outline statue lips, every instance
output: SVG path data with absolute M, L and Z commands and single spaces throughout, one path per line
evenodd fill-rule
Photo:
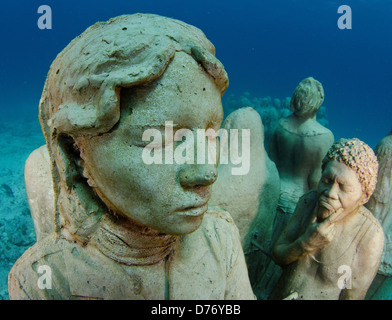
M 207 211 L 208 207 L 208 201 L 205 202 L 199 205 L 184 207 L 174 211 L 176 213 L 181 216 L 197 217 L 202 215 Z
M 320 199 L 319 201 L 319 205 L 323 207 L 329 211 L 333 212 L 336 211 L 334 207 L 329 202 L 324 199 Z
M 319 198 L 319 206 L 322 207 L 328 211 L 328 214 L 325 216 L 323 216 L 323 219 L 327 218 L 327 217 L 338 210 L 340 206 L 336 205 L 334 205 L 334 202 L 336 202 L 336 200 L 329 200 L 329 199 L 322 196 L 322 197 Z
M 208 207 L 208 202 L 210 198 L 211 192 L 211 186 L 210 185 L 206 186 L 196 186 L 189 189 L 193 195 L 192 197 L 197 197 L 194 200 L 195 204 L 188 204 L 174 211 L 176 214 L 181 216 L 196 217 L 203 215 L 207 211 Z

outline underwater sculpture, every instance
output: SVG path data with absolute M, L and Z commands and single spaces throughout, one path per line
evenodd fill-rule
M 377 185 L 373 194 L 367 204 L 365 205 L 379 221 L 384 230 L 385 238 L 384 249 L 379 271 L 368 292 L 367 298 L 371 299 L 388 300 L 392 299 L 392 132 L 383 138 L 377 145 L 375 149 L 375 153 L 378 159 L 379 164 Z
M 222 209 L 207 208 L 212 185 L 216 179 L 216 164 L 145 164 L 142 154 L 149 143 L 141 139 L 146 129 L 154 128 L 162 131 L 166 121 L 173 121 L 175 130 L 182 128 L 219 129 L 223 115 L 221 98 L 228 85 L 227 73 L 214 55 L 214 48 L 201 31 L 180 21 L 154 15 L 135 14 L 116 18 L 95 24 L 74 40 L 59 54 L 51 66 L 40 103 L 40 120 L 51 158 L 55 203 L 55 232 L 36 243 L 16 262 L 9 275 L 9 287 L 10 299 L 254 299 L 250 284 L 238 230 L 229 214 Z M 38 288 L 42 265 L 51 269 L 51 287 Z M 170 148 L 170 142 L 164 139 L 161 149 Z
M 270 96 L 262 97 L 255 96 L 246 91 L 242 94 L 238 95 L 232 93 L 226 96 L 226 99 L 223 100 L 223 105 L 225 113 L 229 114 L 239 108 L 250 107 L 258 112 L 262 121 L 264 129 L 264 142 L 266 150 L 268 149 L 270 138 L 279 120 L 287 117 L 292 114 L 290 107 L 291 96 L 283 99 L 275 98 L 271 98 Z M 316 120 L 323 126 L 328 128 L 329 122 L 327 118 L 326 106 L 324 105 L 318 109 L 316 116 Z
M 317 190 L 311 190 L 301 198 L 289 223 L 276 243 L 274 250 L 274 256 L 277 262 L 283 266 L 283 273 L 271 295 L 270 299 L 293 299 L 306 300 L 329 299 L 333 300 L 344 299 L 363 299 L 377 272 L 381 259 L 383 248 L 384 234 L 380 224 L 370 211 L 362 205 L 368 201 L 376 186 L 378 165 L 376 156 L 369 146 L 357 139 L 340 139 L 329 150 L 322 163 L 322 175 Z
M 41 240 L 54 231 L 55 227 L 55 223 L 54 219 L 55 215 L 54 200 L 54 193 L 50 167 L 51 163 L 49 153 L 46 145 L 45 144 L 31 153 L 25 163 L 25 168 L 24 172 L 25 178 L 25 185 L 27 197 L 31 215 L 33 220 L 36 237 L 37 241 Z
M 249 172 L 245 175 L 233 175 L 231 169 L 237 166 L 231 163 L 218 165 L 218 180 L 213 184 L 211 198 L 209 203 L 227 210 L 231 215 L 239 230 L 248 268 L 249 276 L 253 290 L 259 300 L 268 298 L 266 284 L 272 275 L 266 273 L 267 266 L 271 263 L 273 228 L 273 224 L 280 191 L 280 184 L 279 175 L 275 165 L 269 158 L 264 146 L 264 127 L 258 112 L 251 108 L 241 108 L 228 115 L 222 127 L 228 130 L 235 130 L 250 129 L 250 135 L 250 165 Z M 230 144 L 231 152 L 238 153 L 233 148 L 237 147 L 242 155 L 245 153 L 240 138 L 237 146 Z M 221 153 L 229 152 L 226 150 Z
M 265 147 L 267 149 L 270 138 L 271 133 L 277 123 L 279 119 L 287 116 L 291 113 L 290 110 L 288 102 L 287 104 L 288 99 L 283 100 L 282 103 L 278 98 L 272 99 L 270 96 L 261 98 L 259 97 L 254 97 L 248 92 L 244 92 L 242 95 L 238 96 L 231 94 L 226 97 L 223 102 L 224 110 L 230 113 L 234 111 L 239 108 L 247 107 L 251 107 L 258 112 L 261 118 L 264 129 Z
M 269 146 L 269 155 L 276 165 L 281 179 L 281 192 L 278 206 L 274 231 L 276 240 L 287 224 L 293 213 L 296 205 L 300 197 L 308 191 L 316 187 L 321 175 L 321 161 L 332 144 L 334 140 L 333 133 L 316 121 L 316 114 L 324 101 L 324 91 L 321 83 L 311 77 L 309 77 L 300 82 L 295 90 L 290 102 L 290 106 L 293 113 L 289 116 L 280 120 L 272 134 Z

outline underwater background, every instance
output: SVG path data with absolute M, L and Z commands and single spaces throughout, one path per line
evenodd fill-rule
M 289 100 L 297 84 L 310 75 L 322 83 L 325 93 L 324 104 L 318 116 L 320 122 L 334 133 L 336 139 L 357 137 L 374 148 L 379 141 L 392 130 L 392 0 L 245 0 L 239 1 L 201 0 L 197 1 L 179 0 L 145 0 L 141 1 L 119 0 L 67 0 L 17 0 L 1 2 L 0 31 L 1 37 L 0 58 L 0 299 L 8 300 L 7 277 L 14 262 L 35 242 L 35 234 L 25 193 L 23 170 L 25 160 L 32 151 L 45 143 L 38 121 L 38 104 L 49 67 L 56 56 L 69 42 L 97 21 L 105 21 L 117 15 L 139 13 L 153 13 L 181 20 L 201 29 L 215 46 L 218 59 L 224 64 L 230 80 L 230 85 L 223 98 L 226 115 L 237 107 L 252 106 L 260 113 L 268 136 L 278 118 L 290 114 L 288 107 Z M 52 29 L 39 30 L 37 22 L 41 15 L 37 11 L 41 5 L 49 5 L 52 11 Z M 352 29 L 340 29 L 337 22 L 342 15 L 337 12 L 340 5 L 349 5 L 352 11 Z

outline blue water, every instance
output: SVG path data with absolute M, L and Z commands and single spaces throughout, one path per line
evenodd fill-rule
M 343 1 L 287 0 L 199 1 L 195 2 L 182 0 L 160 1 L 156 0 L 132 1 L 127 0 L 97 1 L 66 1 L 22 0 L 2 3 L 2 13 L 0 23 L 1 36 L 0 65 L 0 109 L 3 114 L 11 111 L 17 114 L 23 112 L 34 115 L 49 66 L 58 53 L 74 38 L 95 22 L 122 14 L 139 12 L 160 14 L 182 20 L 200 28 L 215 45 L 218 57 L 224 63 L 230 78 L 230 86 L 227 93 L 248 91 L 257 96 L 287 97 L 291 95 L 297 83 L 307 76 L 313 76 L 323 84 L 326 96 L 324 104 L 327 108 L 330 127 L 337 137 L 357 137 L 373 146 L 392 129 L 391 89 L 392 79 L 392 2 L 377 0 L 343 2 L 352 8 L 352 30 L 341 30 L 336 26 L 339 15 L 336 11 Z M 53 30 L 40 30 L 37 26 L 38 15 L 37 10 L 41 4 L 51 5 Z
M 197 1 L 177 0 L 154 0 L 132 1 L 128 0 L 90 1 L 19 0 L 2 2 L 1 6 L 0 27 L 1 40 L 0 53 L 0 130 L 2 146 L 0 174 L 1 179 L 9 179 L 7 183 L 15 195 L 23 198 L 13 199 L 7 187 L 0 188 L 0 200 L 2 204 L 0 215 L 0 231 L 8 232 L 2 219 L 17 205 L 20 214 L 26 214 L 27 205 L 23 195 L 23 163 L 32 150 L 44 143 L 37 120 L 38 103 L 49 67 L 56 56 L 71 40 L 97 21 L 103 21 L 121 14 L 142 13 L 154 13 L 182 20 L 203 30 L 216 48 L 216 55 L 223 63 L 229 75 L 230 85 L 224 98 L 230 94 L 241 95 L 246 91 L 255 97 L 269 96 L 282 99 L 291 95 L 299 82 L 308 76 L 312 76 L 323 84 L 325 93 L 324 105 L 327 111 L 329 127 L 337 139 L 343 137 L 357 137 L 373 147 L 392 129 L 392 28 L 392 1 L 380 0 L 329 1 L 325 0 L 249 0 L 235 1 L 201 0 Z M 48 4 L 52 10 L 52 30 L 40 30 L 37 25 L 39 5 Z M 337 11 L 341 4 L 349 5 L 352 10 L 352 30 L 339 30 L 337 23 L 340 16 Z M 9 268 L 16 256 L 25 249 L 20 245 L 16 254 L 8 254 L 5 268 Z M 0 241 L 0 260 L 4 258 L 1 253 L 16 249 L 4 249 L 5 244 Z M 7 282 L 0 272 L 0 284 Z M 20 143 L 14 150 L 7 148 L 13 144 Z

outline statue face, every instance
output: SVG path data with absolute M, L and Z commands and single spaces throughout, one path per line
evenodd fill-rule
M 318 208 L 317 217 L 320 222 L 333 213 L 340 209 L 338 220 L 343 218 L 357 209 L 363 204 L 364 197 L 361 184 L 358 179 L 355 171 L 344 164 L 337 161 L 330 161 L 327 165 L 324 170 L 318 186 L 319 205 Z
M 168 147 L 165 143 L 165 121 L 172 121 L 174 125 L 174 133 L 179 129 L 190 129 L 196 133 L 196 129 L 206 129 L 211 128 L 218 132 L 222 121 L 223 113 L 220 92 L 210 77 L 189 55 L 178 51 L 162 77 L 147 86 L 121 90 L 121 119 L 118 125 L 109 133 L 91 138 L 76 138 L 89 178 L 89 183 L 111 210 L 136 222 L 164 233 L 178 235 L 192 232 L 200 226 L 210 195 L 211 184 L 216 180 L 216 164 L 187 164 L 178 164 L 174 160 L 170 165 L 163 155 L 163 164 L 145 164 L 142 155 L 143 150 L 150 141 L 142 141 L 142 133 L 148 129 L 156 129 L 162 132 L 163 152 Z M 188 140 L 181 142 L 174 142 L 174 149 Z M 195 147 L 194 156 L 198 156 Z

